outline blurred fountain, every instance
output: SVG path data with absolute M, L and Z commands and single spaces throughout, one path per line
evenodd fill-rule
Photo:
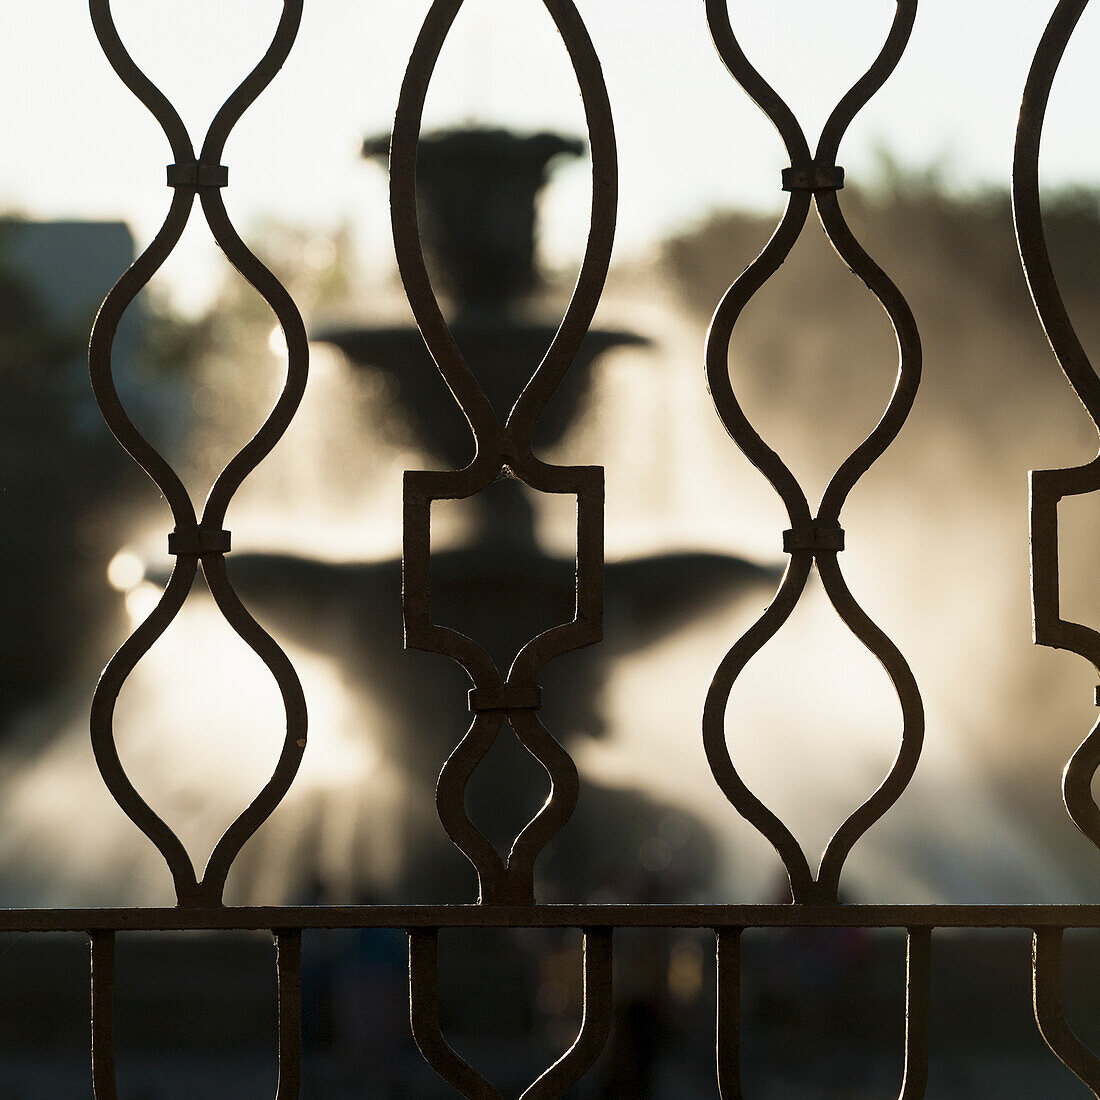
M 439 656 L 400 651 L 400 564 L 396 558 L 357 564 L 265 555 L 239 555 L 231 564 L 241 591 L 289 636 L 340 661 L 385 717 L 375 732 L 384 745 L 383 756 L 409 783 L 403 823 L 405 874 L 389 887 L 402 899 L 461 900 L 471 897 L 472 873 L 441 840 L 431 798 L 438 769 L 466 729 L 466 675 Z M 453 334 L 500 416 L 504 415 L 553 337 L 555 326 L 545 320 L 544 284 L 536 265 L 536 201 L 556 159 L 582 153 L 582 145 L 548 134 L 520 137 L 498 129 L 445 132 L 422 140 L 419 162 L 424 230 L 438 285 L 450 295 Z M 504 669 L 523 643 L 543 629 L 573 619 L 575 556 L 556 551 L 537 497 L 516 480 L 503 479 L 470 501 L 444 502 L 432 517 L 449 523 L 451 539 L 433 547 L 431 599 L 434 619 L 473 636 Z M 606 571 L 605 640 L 598 648 L 553 662 L 543 673 L 546 724 L 570 748 L 605 734 L 604 702 L 607 671 L 623 654 L 658 642 L 714 603 L 737 598 L 768 575 L 737 556 L 681 550 L 609 562 Z M 550 896 L 582 898 L 638 877 L 676 878 L 698 890 L 707 882 L 709 838 L 691 814 L 642 793 L 589 782 L 575 820 L 547 855 L 542 891 Z M 358 369 L 382 374 L 419 451 L 452 468 L 472 458 L 471 434 L 413 327 L 372 327 L 324 331 L 319 338 L 341 349 Z M 544 799 L 546 777 L 507 730 L 471 781 L 466 804 L 472 818 L 499 847 L 504 847 Z M 641 347 L 647 341 L 632 332 L 597 328 L 589 334 L 565 383 L 541 422 L 537 441 L 549 449 L 560 442 L 587 398 L 593 366 L 611 348 Z M 652 868 L 661 831 L 681 837 L 681 867 L 673 871 L 671 858 Z M 384 138 L 364 145 L 368 157 L 382 156 L 389 144 Z
M 475 896 L 472 871 L 446 838 L 434 812 L 435 775 L 465 730 L 465 674 L 440 657 L 402 651 L 400 560 L 386 552 L 398 508 L 385 519 L 363 473 L 391 481 L 401 467 L 439 460 L 451 467 L 469 459 L 469 431 L 412 327 L 374 325 L 323 331 L 315 337 L 312 387 L 292 431 L 229 513 L 236 551 L 228 561 L 245 603 L 284 645 L 302 676 L 311 711 L 310 745 L 301 774 L 284 803 L 242 853 L 227 889 L 230 900 L 276 902 L 302 898 L 463 901 Z M 554 295 L 536 265 L 536 204 L 554 162 L 584 149 L 557 136 L 475 130 L 430 136 L 422 142 L 421 171 L 426 241 L 452 306 L 454 333 L 499 412 L 505 412 L 554 335 Z M 140 792 L 179 833 L 197 863 L 269 773 L 281 742 L 281 714 L 269 676 L 199 591 L 134 673 L 120 697 L 116 726 L 120 755 Z M 8 895 L 24 904 L 168 902 L 168 881 L 155 851 L 121 814 L 91 772 L 85 727 L 79 717 L 45 749 L 6 773 L 0 852 Z M 433 515 L 433 615 L 477 637 L 501 663 L 537 632 L 573 617 L 575 563 L 554 512 L 516 481 L 501 481 L 471 502 L 448 502 Z M 620 657 L 677 635 L 694 617 L 740 600 L 773 574 L 726 553 L 695 551 L 681 542 L 672 549 L 608 562 L 604 641 L 600 647 L 557 660 L 544 673 L 546 725 L 572 750 L 607 737 L 606 679 Z M 713 841 L 690 807 L 643 793 L 639 783 L 585 781 L 576 818 L 543 858 L 541 897 L 697 896 L 713 877 Z M 514 835 L 545 798 L 546 777 L 507 730 L 471 783 L 467 803 L 474 821 L 499 845 Z M 548 409 L 535 442 L 548 449 L 562 444 L 589 392 L 595 363 L 613 348 L 636 368 L 648 340 L 628 330 L 596 328 L 587 338 L 565 388 Z M 114 556 L 107 578 L 124 596 L 132 627 L 148 613 L 163 584 L 162 550 L 139 536 Z M 404 448 L 372 447 L 368 406 L 373 396 L 405 430 Z
M 850 502 L 845 568 L 856 593 L 909 657 L 925 695 L 929 724 L 924 756 L 908 793 L 853 851 L 844 878 L 850 894 L 880 900 L 1087 900 L 1089 853 L 1058 810 L 1058 770 L 1089 725 L 1083 676 L 1059 656 L 1032 651 L 1027 631 L 1025 468 L 1073 461 L 1059 442 L 1073 414 L 1027 316 L 1025 296 L 982 259 L 949 268 L 967 289 L 943 291 L 907 244 L 912 223 L 950 222 L 923 239 L 995 239 L 1012 265 L 1010 233 L 996 237 L 996 212 L 974 207 L 907 208 L 902 204 L 885 265 L 912 296 L 928 349 L 925 382 L 911 425 Z M 606 641 L 547 668 L 544 719 L 577 759 L 584 785 L 576 818 L 544 856 L 542 897 L 773 898 L 780 867 L 773 852 L 733 813 L 708 773 L 698 719 L 713 668 L 766 603 L 776 574 L 744 560 L 776 563 L 784 518 L 767 488 L 720 430 L 699 375 L 705 313 L 725 288 L 732 256 L 749 257 L 767 222 L 738 215 L 683 238 L 665 271 L 614 273 L 597 324 L 536 439 L 551 460 L 606 464 L 608 488 Z M 465 730 L 465 676 L 441 656 L 403 652 L 398 561 L 401 469 L 435 462 L 452 468 L 469 458 L 469 431 L 415 331 L 387 304 L 370 324 L 316 326 L 310 391 L 287 438 L 244 488 L 229 517 L 237 549 L 228 562 L 246 602 L 278 637 L 302 675 L 313 716 L 305 766 L 284 805 L 246 848 L 228 886 L 231 900 L 272 901 L 303 897 L 469 900 L 474 878 L 434 816 L 437 769 Z M 428 137 L 422 146 L 421 198 L 430 263 L 460 345 L 501 414 L 536 364 L 563 306 L 563 284 L 537 265 L 537 198 L 555 163 L 581 150 L 562 138 L 477 131 Z M 746 670 L 730 701 L 728 734 L 734 761 L 812 853 L 881 779 L 896 748 L 901 721 L 886 678 L 812 587 L 794 619 Z M 197 591 L 176 623 L 139 666 L 119 703 L 119 749 L 139 789 L 179 832 L 198 862 L 271 771 L 282 720 L 269 676 Z M 171 901 L 167 876 L 156 853 L 104 792 L 86 741 L 86 685 L 56 689 L 71 718 L 31 716 L 32 734 L 8 745 L 0 795 L 2 899 L 14 905 Z M 774 308 L 748 313 L 731 353 L 747 409 L 811 483 L 871 421 L 889 384 L 890 338 L 860 288 L 820 277 L 829 256 L 811 246 L 792 257 L 777 295 L 798 323 L 778 324 Z M 447 502 L 433 510 L 433 611 L 437 620 L 474 634 L 503 663 L 524 639 L 573 613 L 572 502 L 534 497 L 516 482 L 499 482 L 473 501 Z M 545 793 L 545 777 L 509 735 L 496 746 L 469 788 L 470 815 L 498 844 L 528 818 Z M 132 628 L 147 614 L 166 566 L 159 513 L 127 538 L 105 570 Z M 996 335 L 964 340 L 940 298 L 972 295 L 1003 322 Z M 280 349 L 263 347 L 238 385 L 258 403 Z M 1065 580 L 1078 601 L 1091 597 L 1088 568 L 1067 558 Z M 852 347 L 885 369 L 850 375 Z M 200 389 L 231 385 L 221 363 Z M 853 217 L 868 214 L 853 191 Z

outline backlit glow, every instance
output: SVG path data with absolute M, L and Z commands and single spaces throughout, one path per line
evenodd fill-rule
M 145 578 L 145 567 L 141 558 L 131 550 L 125 549 L 118 552 L 111 560 L 107 568 L 107 578 L 112 587 L 121 592 L 128 592 L 138 586 Z

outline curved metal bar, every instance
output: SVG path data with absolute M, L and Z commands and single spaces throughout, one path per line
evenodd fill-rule
M 162 266 L 181 238 L 193 206 L 193 193 L 177 188 L 165 221 L 152 242 L 126 271 L 108 294 L 97 314 L 91 332 L 89 346 L 89 372 L 94 397 L 109 428 L 119 442 L 155 483 L 168 504 L 177 528 L 195 524 L 195 510 L 185 487 L 173 468 L 133 424 L 122 403 L 114 382 L 112 370 L 113 345 L 122 316 L 139 293 Z
M 1068 469 L 1034 470 L 1030 471 L 1030 517 L 1033 625 L 1036 644 L 1074 652 L 1088 660 L 1100 676 L 1100 632 L 1091 627 L 1064 619 L 1060 615 L 1058 504 L 1063 497 L 1087 495 L 1100 490 L 1100 456 L 1085 465 Z
M 922 700 L 913 674 L 899 650 L 857 603 L 847 587 L 835 553 L 822 553 L 817 556 L 818 569 L 826 592 L 844 623 L 859 640 L 881 663 L 896 691 L 903 715 L 903 731 L 898 755 L 881 785 L 843 824 L 826 845 L 819 873 L 819 888 L 835 901 L 843 862 L 856 841 L 895 804 L 908 785 L 918 764 L 923 741 L 925 721 Z
M 90 933 L 91 955 L 91 996 L 92 1080 L 95 1100 L 118 1100 L 115 1048 L 115 932 L 98 931 Z M 301 1062 L 301 930 L 275 931 L 278 973 L 279 1071 L 276 1100 L 297 1100 L 300 1094 Z
M 91 1055 L 94 1100 L 118 1100 L 116 1077 L 114 1025 L 115 1015 L 115 933 L 99 931 L 90 934 L 91 956 Z
M 612 114 L 602 67 L 583 21 L 572 0 L 542 0 L 561 36 L 575 73 L 582 98 L 590 143 L 592 167 L 592 203 L 588 241 L 574 291 L 560 326 L 546 354 L 509 414 L 505 427 L 509 445 L 517 455 L 530 453 L 532 433 L 537 421 L 571 365 L 589 329 L 603 289 L 612 254 L 616 224 L 618 189 L 617 152 Z
M 577 499 L 577 558 L 575 615 L 571 622 L 551 627 L 526 643 L 515 657 L 508 673 L 508 682 L 534 685 L 540 670 L 554 658 L 602 640 L 605 488 L 603 467 L 569 467 L 553 466 L 540 462 L 529 453 L 513 464 L 513 470 L 519 479 L 531 488 L 544 493 L 574 495 Z
M 390 159 L 390 198 L 393 237 L 399 270 L 407 298 L 430 354 L 470 425 L 477 449 L 466 479 L 451 478 L 450 486 L 474 491 L 482 487 L 474 473 L 500 449 L 501 426 L 489 400 L 467 364 L 443 316 L 426 267 L 416 203 L 416 175 L 417 151 L 427 91 L 444 43 L 464 0 L 434 0 L 412 51 L 399 96 L 391 142 Z
M 917 394 L 922 372 L 922 347 L 915 319 L 907 302 L 893 282 L 875 263 L 853 236 L 845 221 L 835 191 L 818 194 L 817 205 L 823 227 L 840 256 L 882 304 L 893 326 L 899 349 L 899 365 L 895 386 L 886 410 L 876 426 L 836 472 L 829 482 L 818 510 L 818 521 L 825 524 L 839 523 L 840 512 L 851 489 L 897 437 L 910 413 Z
M 1098 721 L 1084 741 L 1072 755 L 1063 773 L 1062 785 L 1064 802 L 1075 825 L 1096 845 L 1100 847 L 1100 810 L 1092 794 L 1092 783 L 1095 775 L 1100 766 L 1100 721 Z
M 1088 0 L 1060 0 L 1046 28 L 1036 52 L 1023 95 L 1013 161 L 1013 208 L 1016 233 L 1025 273 L 1035 306 L 1057 359 L 1094 423 L 1100 425 L 1100 382 L 1070 320 L 1051 265 L 1043 227 L 1039 181 L 1039 160 L 1041 140 L 1050 91 L 1068 43 L 1088 4 Z
M 709 690 L 703 716 L 703 739 L 712 773 L 734 808 L 773 844 L 787 869 L 795 902 L 836 903 L 841 866 L 852 845 L 898 798 L 913 775 L 923 739 L 923 710 L 916 684 L 900 652 L 860 609 L 846 587 L 835 556 L 844 545 L 839 513 L 850 490 L 898 434 L 911 409 L 920 380 L 921 348 L 915 321 L 903 296 L 852 236 L 835 195 L 844 180 L 835 163 L 839 145 L 851 122 L 897 67 L 913 30 L 918 0 L 900 0 L 888 37 L 873 63 L 838 103 L 823 128 L 816 155 L 811 158 L 803 131 L 787 105 L 748 62 L 731 28 L 726 0 L 706 0 L 707 15 L 715 45 L 728 70 L 776 126 L 793 162 L 783 185 L 792 192 L 784 216 L 764 250 L 729 289 L 717 308 L 706 341 L 707 380 L 718 415 L 734 441 L 768 480 L 784 502 L 792 526 L 784 540 L 792 561 L 772 605 L 726 655 Z M 789 618 L 816 560 L 828 595 L 848 627 L 879 658 L 899 694 L 905 723 L 899 755 L 881 787 L 851 815 L 827 844 L 816 880 L 798 843 L 783 822 L 749 791 L 734 768 L 725 739 L 725 713 L 735 680 L 746 664 Z M 895 390 L 878 424 L 832 476 L 814 517 L 800 484 L 778 454 L 769 447 L 744 415 L 730 379 L 729 356 L 734 327 L 746 305 L 790 255 L 805 225 L 811 202 L 815 202 L 826 234 L 849 267 L 860 276 L 887 311 L 899 342 L 899 367 Z
M 588 928 L 584 930 L 583 955 L 584 1010 L 577 1039 L 567 1052 L 522 1093 L 520 1100 L 557 1100 L 592 1067 L 604 1049 L 610 1030 L 613 1005 L 612 980 L 612 930 L 608 928 Z M 501 1100 L 501 1094 L 453 1051 L 442 1034 L 438 1016 L 438 929 L 418 929 L 409 932 L 410 958 L 410 1017 L 413 1037 L 422 1055 L 437 1074 L 470 1100 Z
M 1060 0 L 1047 26 L 1030 70 L 1022 102 L 1013 164 L 1013 210 L 1020 255 L 1035 306 L 1058 363 L 1100 433 L 1100 381 L 1072 324 L 1054 274 L 1046 243 L 1042 217 L 1039 175 L 1041 137 L 1051 88 L 1069 41 L 1089 0 Z M 1088 660 L 1100 676 L 1100 631 L 1062 617 L 1060 609 L 1057 505 L 1063 497 L 1100 492 L 1100 453 L 1089 463 L 1072 469 L 1031 471 L 1031 543 L 1034 638 L 1037 644 L 1074 652 Z M 1094 844 L 1100 847 L 1100 811 L 1090 789 L 1100 762 L 1100 727 L 1098 723 L 1072 756 L 1063 774 L 1063 797 L 1072 821 Z
M 226 466 L 213 485 L 203 510 L 202 524 L 213 528 L 222 526 L 230 500 L 244 480 L 269 453 L 285 433 L 304 396 L 308 375 L 308 345 L 304 322 L 290 295 L 279 281 L 245 245 L 230 222 L 219 190 L 206 188 L 201 195 L 202 207 L 216 242 L 233 265 L 270 306 L 278 321 L 287 343 L 288 363 L 285 385 L 271 413 L 253 437 Z
M 811 154 L 802 128 L 786 103 L 751 64 L 743 52 L 731 26 L 728 9 L 728 0 L 706 0 L 706 11 L 709 28 L 716 48 L 728 71 L 770 120 L 782 138 L 793 167 L 810 168 Z
M 89 346 L 89 364 L 93 391 L 106 421 L 123 446 L 156 483 L 170 505 L 178 537 L 221 530 L 228 504 L 239 485 L 281 438 L 301 400 L 306 382 L 308 350 L 304 326 L 290 295 L 240 240 L 226 213 L 218 187 L 205 184 L 197 170 L 193 179 L 181 184 L 168 173 L 175 192 L 165 223 L 151 244 L 112 289 L 96 317 Z M 233 858 L 283 798 L 298 768 L 306 741 L 306 711 L 301 686 L 287 657 L 241 604 L 225 573 L 224 550 L 205 547 L 200 536 L 192 549 L 177 551 L 177 563 L 157 608 L 122 646 L 106 667 L 93 697 L 91 720 L 92 748 L 105 783 L 118 804 L 158 848 L 172 873 L 179 905 L 218 906 Z M 199 192 L 206 220 L 225 254 L 272 308 L 284 332 L 289 350 L 286 384 L 272 412 L 249 443 L 231 460 L 213 485 L 199 524 L 189 495 L 173 468 L 134 426 L 123 407 L 112 377 L 112 346 L 122 315 L 177 245 L 193 206 Z M 114 739 L 113 715 L 124 680 L 177 615 L 193 583 L 200 557 L 210 590 L 227 621 L 270 669 L 282 696 L 288 722 L 283 749 L 271 779 L 253 802 L 238 817 L 215 846 L 201 883 L 179 838 L 139 795 L 121 765 Z M 286 0 L 278 27 L 263 58 L 220 108 L 208 131 L 199 166 L 188 134 L 175 109 L 133 61 L 118 36 L 108 0 L 90 0 L 93 27 L 109 60 L 122 80 L 159 121 L 170 142 L 178 167 L 215 167 L 234 124 L 280 70 L 293 44 L 301 19 L 303 0 Z
M 740 1072 L 741 1040 L 741 928 L 721 928 L 716 931 L 717 971 L 716 1056 L 720 1100 L 746 1100 Z M 909 928 L 907 942 L 905 1067 L 899 1100 L 924 1100 L 927 1082 L 929 1041 L 931 927 Z
M 906 971 L 906 1014 L 904 1074 L 899 1100 L 924 1100 L 927 1084 L 929 1056 L 930 1008 L 931 927 L 908 929 Z
M 163 129 L 171 147 L 175 161 L 181 163 L 195 160 L 193 146 L 182 119 L 173 106 L 145 73 L 140 70 L 122 42 L 117 30 L 109 0 L 88 0 L 92 24 L 98 40 L 109 63 L 126 86 L 154 116 Z
M 734 766 L 726 743 L 725 714 L 734 683 L 747 663 L 775 634 L 791 615 L 805 587 L 812 564 L 812 552 L 800 551 L 793 554 L 777 594 L 760 618 L 729 651 L 715 674 L 704 705 L 702 728 L 704 746 L 711 771 L 720 788 L 738 813 L 772 843 L 782 860 L 790 880 L 794 901 L 814 900 L 815 884 L 804 852 L 786 825 L 749 790 Z
M 444 765 L 437 784 L 436 803 L 445 831 L 478 871 L 480 901 L 515 904 L 533 901 L 533 864 L 539 853 L 570 819 L 579 795 L 579 780 L 573 759 L 534 716 L 516 709 L 508 714 L 518 737 L 552 779 L 549 799 L 516 838 L 506 862 L 470 820 L 464 807 L 465 786 L 499 734 L 500 721 L 475 721 Z M 574 490 L 578 500 L 578 536 L 577 605 L 574 621 L 545 630 L 522 647 L 503 683 L 484 650 L 465 635 L 431 623 L 426 606 L 412 620 L 406 604 L 407 641 L 419 648 L 445 652 L 465 668 L 477 689 L 504 686 L 535 689 L 539 672 L 552 658 L 598 640 L 602 636 L 603 470 L 597 467 L 555 467 L 535 462 L 529 455 L 516 472 L 530 487 L 549 492 Z M 410 554 L 406 541 L 406 560 L 415 559 L 423 587 L 410 584 L 406 574 L 406 592 L 427 589 L 427 558 L 422 554 Z M 422 517 L 411 514 L 406 494 L 406 535 L 417 529 L 426 538 Z
M 177 835 L 137 792 L 121 764 L 114 739 L 113 716 L 119 694 L 130 673 L 175 618 L 192 586 L 197 569 L 197 557 L 179 557 L 158 605 L 113 656 L 101 675 L 93 695 L 90 711 L 90 729 L 93 754 L 105 784 L 118 805 L 153 843 L 163 856 L 173 877 L 177 898 L 181 903 L 197 901 L 198 886 L 193 864 Z
M 465 809 L 464 796 L 469 779 L 495 742 L 504 719 L 504 712 L 496 711 L 477 714 L 466 733 L 444 764 L 437 781 L 436 804 L 439 818 L 450 839 L 476 869 L 479 882 L 479 903 L 494 901 L 506 892 L 508 875 L 504 860 L 482 832 L 472 823 Z
M 212 905 L 220 904 L 225 882 L 232 863 L 243 846 L 274 811 L 289 789 L 300 766 L 307 741 L 307 709 L 303 690 L 295 669 L 282 649 L 253 618 L 241 602 L 227 576 L 224 554 L 209 554 L 202 557 L 202 568 L 209 589 L 219 609 L 232 628 L 270 670 L 280 692 L 286 716 L 286 731 L 280 756 L 271 778 L 260 793 L 229 827 L 219 840 L 210 857 L 201 884 L 202 904 Z
M 464 499 L 484 487 L 479 481 L 472 487 L 456 491 L 450 487 L 454 478 L 467 476 L 460 472 L 405 471 L 403 491 L 403 547 L 402 592 L 406 647 L 448 655 L 465 670 L 476 687 L 499 686 L 501 677 L 489 655 L 477 642 L 456 630 L 436 624 L 431 620 L 430 597 L 431 526 L 431 502 L 438 499 Z M 494 471 L 484 483 L 489 485 L 496 475 Z
M 502 1100 L 501 1094 L 454 1052 L 443 1036 L 439 1025 L 437 972 L 438 948 L 438 930 L 420 929 L 409 932 L 410 1023 L 414 1040 L 424 1059 L 441 1078 L 453 1086 L 468 1100 Z
M 834 165 L 842 138 L 856 116 L 892 75 L 900 61 L 909 42 L 916 19 L 918 0 L 897 0 L 897 10 L 887 39 L 878 56 L 866 72 L 841 100 L 828 119 L 820 135 L 815 160 L 819 165 Z
M 570 819 L 579 797 L 580 783 L 575 763 L 531 711 L 517 709 L 484 712 L 476 715 L 468 731 L 447 760 L 437 781 L 436 802 L 439 817 L 449 837 L 477 870 L 481 903 L 511 904 L 533 904 L 533 868 L 538 855 Z M 496 741 L 506 714 L 523 747 L 541 764 L 552 782 L 550 792 L 541 809 L 516 837 L 506 862 L 470 819 L 464 804 L 465 790 L 471 776 Z
M 283 9 L 273 39 L 264 55 L 252 71 L 231 94 L 219 110 L 210 125 L 201 152 L 201 159 L 204 163 L 217 164 L 220 160 L 229 134 L 243 114 L 269 85 L 287 60 L 299 30 L 303 11 L 304 0 L 283 0 Z
M 573 1045 L 561 1058 L 521 1095 L 520 1100 L 557 1100 L 593 1066 L 603 1051 L 610 1031 L 613 1006 L 612 975 L 612 930 L 608 928 L 585 929 L 583 940 L 583 988 L 584 1006 L 581 1028 Z
M 741 1043 L 741 928 L 721 928 L 716 931 L 717 961 L 717 983 L 716 1044 L 718 1084 L 721 1100 L 745 1100 L 740 1071 Z M 926 1089 L 928 1066 L 930 1005 L 930 977 L 931 927 L 909 929 L 907 942 L 905 1067 L 899 1100 L 923 1100 Z
M 1062 1002 L 1063 930 L 1059 928 L 1035 929 L 1033 940 L 1033 1004 L 1036 1021 L 1042 1037 L 1051 1050 L 1077 1077 L 1091 1091 L 1092 1095 L 1100 1100 L 1100 1059 L 1081 1042 L 1066 1022 Z
M 521 743 L 545 770 L 551 781 L 550 791 L 543 806 L 516 837 L 508 857 L 508 872 L 516 883 L 514 893 L 523 888 L 529 902 L 534 900 L 533 885 L 534 865 L 538 855 L 569 821 L 576 807 L 580 792 L 579 776 L 573 759 L 541 723 L 535 711 L 517 709 L 508 712 L 509 720 Z
M 729 350 L 735 325 L 746 305 L 789 257 L 805 225 L 812 197 L 808 191 L 792 192 L 782 221 L 762 252 L 732 285 L 717 307 L 706 338 L 706 372 L 708 387 L 720 419 L 730 436 L 746 456 L 768 480 L 784 502 L 792 528 L 809 525 L 811 517 L 805 494 L 793 474 L 776 452 L 767 445 L 746 417 L 737 399 L 730 379 Z

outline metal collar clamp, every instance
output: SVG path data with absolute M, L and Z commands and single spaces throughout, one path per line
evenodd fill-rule
M 167 165 L 167 183 L 169 187 L 219 188 L 228 186 L 228 167 L 224 165 L 192 162 Z
M 807 190 L 811 191 L 838 190 L 843 189 L 845 174 L 843 168 L 833 165 L 813 165 L 809 168 L 788 167 L 782 171 L 782 189 L 786 191 Z
M 469 710 L 475 713 L 498 710 L 536 710 L 541 708 L 541 687 L 537 685 L 531 686 L 523 686 L 507 683 L 498 686 L 471 689 L 468 694 Z
M 843 551 L 845 547 L 845 531 L 839 527 L 820 527 L 816 522 L 807 527 L 785 530 L 783 536 L 783 549 L 787 554 L 799 550 L 810 550 L 816 552 L 836 552 Z
M 173 555 L 188 555 L 223 554 L 231 551 L 231 534 L 228 530 L 210 529 L 196 526 L 189 528 L 176 528 L 168 535 L 168 552 Z

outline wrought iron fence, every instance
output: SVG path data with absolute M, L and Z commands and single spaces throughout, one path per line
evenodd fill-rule
M 920 693 L 904 657 L 849 592 L 839 561 L 846 542 L 840 514 L 851 489 L 897 437 L 917 396 L 922 356 L 917 326 L 904 297 L 853 236 L 843 216 L 838 152 L 847 127 L 897 67 L 915 23 L 918 0 L 901 0 L 882 52 L 830 115 L 814 153 L 793 113 L 742 52 L 724 0 L 706 0 L 706 14 L 721 61 L 777 128 L 791 160 L 781 179 L 789 203 L 772 239 L 718 303 L 706 345 L 706 377 L 722 424 L 780 496 L 790 523 L 781 540 L 789 562 L 773 602 L 721 661 L 705 704 L 701 731 L 713 776 L 732 807 L 774 845 L 790 878 L 791 904 L 540 904 L 535 895 L 535 861 L 571 817 L 580 787 L 574 761 L 540 720 L 540 673 L 555 657 L 600 641 L 603 594 L 603 471 L 597 467 L 548 465 L 531 448 L 536 424 L 580 349 L 601 296 L 615 232 L 617 173 L 612 113 L 598 58 L 574 0 L 542 0 L 569 52 L 583 99 L 592 153 L 593 202 L 587 250 L 569 307 L 543 359 L 502 420 L 447 327 L 428 274 L 418 223 L 415 174 L 424 103 L 436 62 L 464 0 L 434 0 L 412 53 L 397 110 L 390 157 L 393 230 L 401 276 L 426 346 L 470 426 L 477 457 L 460 471 L 406 473 L 404 498 L 404 612 L 407 646 L 450 657 L 470 675 L 470 726 L 439 772 L 436 806 L 445 831 L 478 872 L 479 897 L 463 905 L 234 907 L 222 903 L 223 886 L 239 851 L 287 794 L 307 748 L 306 700 L 291 662 L 244 606 L 227 575 L 225 514 L 235 492 L 285 433 L 306 387 L 308 347 L 303 323 L 289 294 L 240 239 L 221 198 L 229 179 L 221 154 L 233 126 L 275 76 L 292 49 L 305 0 L 285 0 L 278 29 L 266 55 L 215 116 L 198 153 L 176 110 L 131 59 L 115 28 L 109 0 L 89 0 L 96 35 L 117 74 L 162 125 L 175 157 L 166 174 L 173 197 L 161 231 L 106 298 L 91 334 L 90 367 L 95 397 L 112 432 L 163 493 L 175 522 L 167 543 L 176 563 L 159 604 L 106 666 L 91 708 L 91 738 L 99 769 L 114 799 L 160 851 L 174 882 L 177 904 L 172 908 L 0 910 L 0 931 L 87 933 L 91 944 L 92 1079 L 99 1100 L 117 1095 L 114 1048 L 115 936 L 135 931 L 268 930 L 275 935 L 278 974 L 279 1098 L 299 1095 L 302 1063 L 301 943 L 303 930 L 386 928 L 407 932 L 412 1035 L 429 1065 L 466 1098 L 500 1097 L 500 1093 L 447 1045 L 438 1020 L 437 958 L 440 929 L 546 928 L 583 930 L 584 1016 L 575 1042 L 550 1069 L 533 1066 L 525 1100 L 562 1096 L 592 1067 L 607 1042 L 615 999 L 611 976 L 616 929 L 711 929 L 716 944 L 716 1076 L 722 1097 L 740 1097 L 741 937 L 745 929 L 894 928 L 908 931 L 903 1100 L 925 1095 L 930 1045 L 930 974 L 934 929 L 1031 929 L 1035 1017 L 1047 1045 L 1099 1097 L 1100 1061 L 1068 1028 L 1061 1001 L 1064 930 L 1100 927 L 1100 906 L 851 905 L 837 900 L 843 864 L 850 850 L 902 794 L 918 766 L 924 722 Z M 174 469 L 131 422 L 112 377 L 112 346 L 122 315 L 179 242 L 197 201 L 219 246 L 276 313 L 289 352 L 285 386 L 268 420 L 218 476 L 200 513 Z M 723 726 L 732 688 L 744 666 L 789 619 L 815 567 L 840 618 L 882 665 L 897 692 L 905 724 L 890 774 L 833 835 L 815 871 L 790 830 L 745 784 L 728 750 Z M 281 755 L 268 783 L 221 837 L 200 874 L 172 828 L 142 799 L 120 762 L 113 731 L 114 706 L 126 679 L 179 613 L 200 570 L 223 617 L 269 668 L 282 695 L 287 724 Z M 728 346 L 741 311 L 791 253 L 814 206 L 835 249 L 887 311 L 900 351 L 896 387 L 876 427 L 836 471 L 815 509 L 781 457 L 766 444 L 741 409 L 728 366 Z M 430 603 L 432 501 L 472 498 L 504 474 L 538 492 L 578 498 L 575 617 L 528 640 L 504 671 L 477 641 L 433 622 Z M 1074 332 L 1059 293 L 1044 243 L 1038 181 L 1039 147 L 1047 101 L 1060 58 L 1089 0 L 1060 0 L 1040 45 L 1024 93 L 1014 168 L 1015 213 L 1020 252 L 1039 314 L 1059 362 L 1092 418 L 1100 428 L 1100 382 Z M 1058 601 L 1057 501 L 1100 489 L 1100 457 L 1076 469 L 1035 471 L 1032 477 L 1033 598 L 1036 642 L 1080 653 L 1100 671 L 1100 632 L 1061 618 Z M 471 821 L 463 805 L 467 784 L 506 723 L 548 773 L 551 793 L 503 856 Z M 1100 845 L 1100 811 L 1090 789 L 1100 760 L 1100 724 L 1069 761 L 1064 778 L 1065 805 L 1081 832 Z

